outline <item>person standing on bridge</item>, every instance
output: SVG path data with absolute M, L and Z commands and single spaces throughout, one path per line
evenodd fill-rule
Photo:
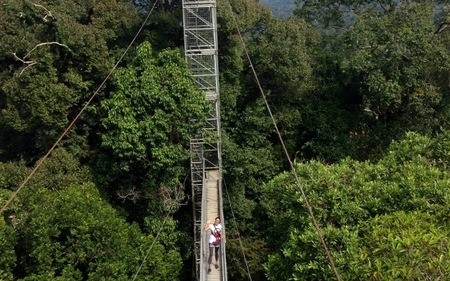
M 222 236 L 222 226 L 220 223 L 221 221 L 219 217 L 216 217 L 213 224 L 212 224 L 208 221 L 204 228 L 205 230 L 210 232 L 209 243 L 209 248 L 208 269 L 208 274 L 211 270 L 211 265 L 213 256 L 215 253 L 215 268 L 218 269 L 219 267 L 218 262 Z

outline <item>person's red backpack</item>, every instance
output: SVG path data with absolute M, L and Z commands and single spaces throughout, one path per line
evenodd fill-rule
M 220 245 L 221 243 L 221 233 L 219 232 L 215 226 L 214 225 L 215 230 L 214 232 L 211 230 L 212 233 L 215 238 L 215 241 L 211 244 L 216 245 Z

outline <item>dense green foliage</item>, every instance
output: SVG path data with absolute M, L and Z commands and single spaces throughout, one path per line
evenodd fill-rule
M 253 0 L 218 0 L 218 22 L 225 208 L 227 235 L 228 279 L 248 280 L 247 265 L 242 261 L 244 252 L 253 280 L 335 280 L 305 206 L 305 201 L 289 170 L 289 166 L 253 75 L 254 68 L 309 201 L 320 225 L 339 272 L 344 280 L 445 280 L 450 273 L 449 253 L 450 163 L 450 7 L 446 1 L 297 1 L 293 16 L 282 19 L 274 17 L 268 8 Z M 140 268 L 137 280 L 192 280 L 192 226 L 189 177 L 189 139 L 202 125 L 210 109 L 201 92 L 196 90 L 182 55 L 181 1 L 160 0 L 137 41 L 73 128 L 2 215 L 0 222 L 0 280 L 131 280 Z M 154 2 L 131 0 L 104 0 L 56 1 L 2 0 L 0 13 L 0 206 L 6 202 L 102 82 L 131 40 Z M 236 23 L 239 27 L 245 46 L 238 35 Z M 246 50 L 253 61 L 247 61 Z
M 151 247 L 155 239 L 152 233 L 144 234 L 137 225 L 127 223 L 111 205 L 101 197 L 98 188 L 90 181 L 82 167 L 66 151 L 55 151 L 51 159 L 46 163 L 30 186 L 7 214 L 9 226 L 2 225 L 5 242 L 10 242 L 2 244 L 8 255 L 3 255 L 5 268 L 11 268 L 6 273 L 3 280 L 82 280 L 88 278 L 92 280 L 130 280 L 136 272 L 148 249 L 152 250 L 150 257 L 141 270 L 140 276 L 152 276 L 152 280 L 176 280 L 180 265 L 180 253 L 168 244 L 164 245 L 159 241 Z M 1 165 L 1 178 L 15 178 L 9 182 L 14 186 L 18 185 L 24 172 L 23 166 Z M 8 248 L 15 239 L 14 251 Z M 14 279 L 8 273 L 14 273 Z M 9 195 L 4 193 L 2 199 Z M 168 232 L 173 231 L 167 226 Z M 57 185 L 54 179 L 58 179 Z
M 344 280 L 415 280 L 422 279 L 445 280 L 450 271 L 449 254 L 449 231 L 448 218 L 450 177 L 448 166 L 450 162 L 449 130 L 434 140 L 411 133 L 401 142 L 392 144 L 386 154 L 377 163 L 361 162 L 348 159 L 329 166 L 316 161 L 296 165 L 296 169 L 315 215 L 323 227 L 324 236 L 334 256 L 336 265 Z M 326 258 L 306 211 L 299 186 L 294 183 L 292 174 L 286 173 L 277 177 L 261 188 L 261 201 L 269 220 L 267 231 L 268 242 L 274 250 L 265 266 L 270 280 L 333 280 L 332 272 L 323 264 L 327 263 Z M 440 151 L 435 148 L 447 146 L 446 152 Z
M 68 1 L 63 2 L 49 1 L 39 4 L 23 0 L 7 0 L 2 2 L 0 16 L 2 20 L 0 52 L 1 72 L 0 76 L 1 94 L 0 131 L 2 146 L 0 153 L 0 159 L 4 161 L 20 159 L 27 161 L 35 161 L 43 152 L 47 150 L 64 128 L 68 121 L 85 101 L 99 81 L 112 66 L 116 58 L 116 52 L 121 49 L 129 38 L 128 30 L 136 24 L 137 13 L 121 1 L 83 1 L 79 3 Z M 77 146 L 82 145 L 82 134 L 68 141 Z
M 158 210 L 162 204 L 166 210 L 177 211 L 176 204 L 185 197 L 180 182 L 188 173 L 188 150 L 189 138 L 202 126 L 202 122 L 190 122 L 191 119 L 204 120 L 208 111 L 208 105 L 201 92 L 194 88 L 192 77 L 187 69 L 180 53 L 175 51 L 162 51 L 154 59 L 150 44 L 144 43 L 139 46 L 135 58 L 126 69 L 120 69 L 114 77 L 115 90 L 101 102 L 102 123 L 101 138 L 101 149 L 96 166 L 98 175 L 97 179 L 102 185 L 110 187 L 108 191 L 120 193 L 120 197 L 136 202 L 144 198 L 138 205 L 151 204 L 150 208 Z

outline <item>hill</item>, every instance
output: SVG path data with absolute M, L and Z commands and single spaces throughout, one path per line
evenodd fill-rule
M 285 18 L 291 15 L 293 10 L 295 6 L 294 0 L 260 0 L 260 3 L 268 7 L 273 11 L 274 15 L 281 18 Z

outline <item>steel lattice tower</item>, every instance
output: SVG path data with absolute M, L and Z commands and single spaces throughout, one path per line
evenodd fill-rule
M 183 0 L 183 17 L 185 56 L 188 66 L 192 73 L 198 88 L 204 92 L 206 100 L 210 101 L 211 106 L 204 129 L 191 139 L 190 145 L 191 153 L 191 173 L 193 208 L 195 250 L 195 268 L 197 280 L 227 280 L 225 249 L 225 242 L 221 246 L 220 271 L 205 274 L 205 269 L 207 258 L 209 234 L 203 231 L 203 226 L 207 220 L 213 220 L 215 216 L 219 216 L 224 227 L 222 196 L 222 174 L 221 151 L 220 116 L 219 81 L 218 51 L 216 7 L 216 0 Z

